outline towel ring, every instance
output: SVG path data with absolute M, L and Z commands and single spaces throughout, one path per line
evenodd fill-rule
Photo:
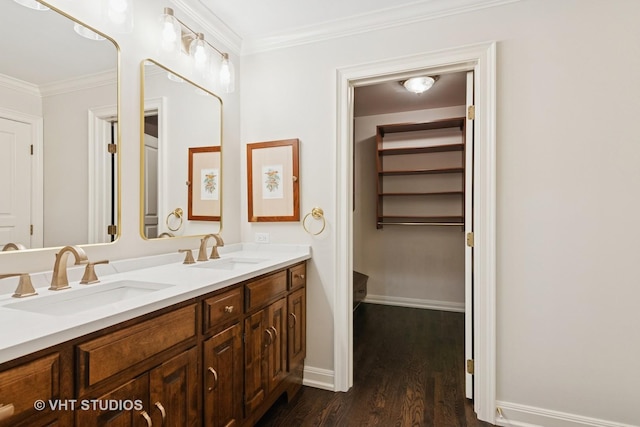
M 312 235 L 317 235 L 323 232 L 326 226 L 326 221 L 324 217 L 324 213 L 322 209 L 318 207 L 314 207 L 311 212 L 306 215 L 303 220 L 303 227 L 306 232 Z M 310 216 L 314 219 L 322 221 L 322 226 L 320 230 L 316 233 L 312 233 L 306 226 L 306 222 L 309 216 Z
M 172 231 L 176 231 L 180 229 L 183 224 L 183 210 L 180 208 L 176 208 L 175 210 L 169 213 L 166 219 L 166 224 L 168 229 Z M 179 219 L 179 224 L 176 228 L 172 228 L 169 223 L 172 216 L 173 216 L 178 219 Z

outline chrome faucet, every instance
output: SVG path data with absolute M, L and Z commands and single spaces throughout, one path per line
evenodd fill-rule
M 32 284 L 29 274 L 25 273 L 14 273 L 10 274 L 1 274 L 0 279 L 11 277 L 19 276 L 20 277 L 18 285 L 12 297 L 19 298 L 35 295 L 38 295 Z
M 197 261 L 205 261 L 208 259 L 217 259 L 221 257 L 219 255 L 216 247 L 220 247 L 224 246 L 224 242 L 219 234 L 207 234 L 202 238 L 198 254 Z M 207 258 L 206 250 L 208 239 L 212 237 L 215 239 L 216 243 L 213 245 L 210 256 Z
M 48 289 L 51 290 L 60 290 L 69 288 L 69 284 L 67 274 L 67 258 L 71 252 L 75 258 L 75 265 L 87 264 L 89 262 L 86 254 L 80 247 L 74 246 L 65 246 L 56 254 L 56 258 L 54 266 L 53 275 L 51 285 Z
M 23 250 L 27 249 L 25 246 L 19 243 L 14 243 L 10 242 L 10 243 L 5 244 L 3 248 L 2 247 L 2 251 L 17 250 Z

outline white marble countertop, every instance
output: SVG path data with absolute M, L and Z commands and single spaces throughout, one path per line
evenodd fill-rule
M 18 280 L 4 279 L 0 283 L 0 363 L 61 343 L 169 306 L 252 278 L 310 258 L 310 247 L 306 245 L 235 244 L 219 248 L 221 259 L 183 265 L 184 254 L 176 253 L 125 260 L 95 266 L 100 283 L 80 286 L 79 282 L 85 266 L 75 267 L 69 266 L 68 272 L 71 289 L 56 291 L 48 290 L 52 272 L 32 273 L 32 281 L 39 295 L 23 298 L 11 298 Z M 53 314 L 41 314 L 36 307 L 49 297 L 48 301 L 74 299 L 81 295 L 115 287 L 120 284 L 141 282 L 167 286 L 160 289 L 134 296 L 115 302 L 95 304 L 73 304 L 73 309 Z M 233 259 L 249 261 L 235 263 L 227 268 L 205 268 L 214 264 L 228 263 Z M 49 303 L 46 308 L 51 311 Z

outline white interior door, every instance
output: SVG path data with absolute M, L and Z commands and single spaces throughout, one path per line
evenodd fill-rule
M 466 94 L 467 116 L 465 132 L 465 237 L 473 234 L 473 168 L 474 136 L 474 122 L 470 114 L 470 107 L 474 105 L 474 72 L 470 70 L 467 74 Z M 469 243 L 473 241 L 468 239 L 465 245 L 465 361 L 474 361 L 473 344 L 473 247 Z M 469 362 L 465 367 L 465 392 L 467 398 L 473 399 L 473 376 L 469 371 Z
M 19 243 L 29 248 L 31 247 L 31 157 L 32 129 L 30 124 L 20 122 L 3 118 L 0 118 L 0 182 L 4 183 L 0 187 L 0 247 L 9 242 Z
M 144 230 L 146 238 L 154 238 L 158 236 L 158 226 L 159 222 L 158 215 L 158 138 L 144 133 L 144 147 L 145 153 L 144 157 L 145 161 L 144 168 L 145 177 L 144 200 Z

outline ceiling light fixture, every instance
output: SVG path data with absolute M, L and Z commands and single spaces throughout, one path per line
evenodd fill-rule
M 44 11 L 49 10 L 49 8 L 35 0 L 13 0 L 17 3 L 21 5 L 35 10 Z
M 211 60 L 210 51 L 214 51 L 221 57 L 219 76 L 219 82 L 223 91 L 227 93 L 232 93 L 235 89 L 235 74 L 233 65 L 229 58 L 229 54 L 218 49 L 205 40 L 204 34 L 193 30 L 182 21 L 176 17 L 172 8 L 165 7 L 160 18 L 160 51 L 162 56 L 173 58 L 177 58 L 182 51 L 192 57 L 195 70 L 205 77 L 212 75 L 213 71 L 213 65 Z
M 420 94 L 430 89 L 434 84 L 438 77 L 421 76 L 417 77 L 410 78 L 400 83 L 409 91 L 418 94 Z

